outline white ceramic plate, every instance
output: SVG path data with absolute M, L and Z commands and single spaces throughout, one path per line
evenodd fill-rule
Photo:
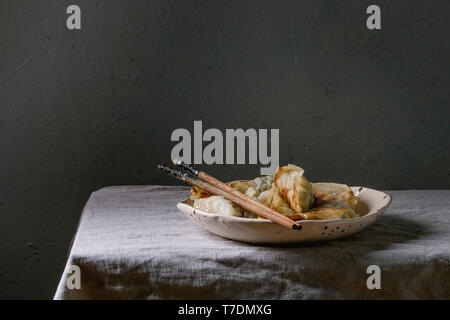
M 362 187 L 351 187 L 359 202 L 355 210 L 361 216 L 356 218 L 337 220 L 306 220 L 300 221 L 303 227 L 300 231 L 293 230 L 277 224 L 269 220 L 263 219 L 244 218 L 203 212 L 192 207 L 192 201 L 187 199 L 177 204 L 178 209 L 188 218 L 201 227 L 217 235 L 230 239 L 252 243 L 268 243 L 266 244 L 303 242 L 338 239 L 359 232 L 377 220 L 391 203 L 391 196 L 383 192 L 368 188 Z

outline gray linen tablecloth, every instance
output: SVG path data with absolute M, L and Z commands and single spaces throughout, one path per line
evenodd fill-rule
M 54 299 L 276 299 L 328 299 L 393 298 L 397 299 L 434 298 L 450 298 L 450 191 L 389 191 L 393 198 L 392 204 L 379 221 L 356 235 L 334 241 L 283 246 L 261 246 L 237 242 L 216 236 L 189 222 L 176 208 L 176 203 L 189 195 L 187 187 L 148 186 L 122 186 L 104 188 L 93 193 L 84 209 L 67 264 L 79 266 L 81 273 L 81 289 L 68 289 L 66 283 L 69 273 L 63 274 Z M 369 290 L 366 285 L 367 275 L 366 270 L 369 265 L 378 265 L 381 269 L 381 289 Z

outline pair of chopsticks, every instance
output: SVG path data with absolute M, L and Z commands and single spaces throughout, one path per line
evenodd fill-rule
M 212 194 L 221 196 L 246 209 L 283 226 L 287 227 L 294 230 L 301 230 L 302 226 L 300 223 L 296 222 L 259 202 L 251 198 L 226 184 L 204 172 L 196 169 L 184 163 L 180 160 L 174 161 L 174 165 L 187 171 L 187 173 L 183 173 L 182 171 L 163 165 L 157 165 L 158 169 L 175 177 L 180 180 L 199 187 L 202 188 Z

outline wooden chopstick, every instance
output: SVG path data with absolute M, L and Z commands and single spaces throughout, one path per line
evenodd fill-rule
M 213 194 L 220 195 L 244 208 L 272 221 L 279 224 L 294 230 L 301 230 L 303 225 L 285 216 L 257 201 L 238 191 L 206 173 L 198 170 L 180 161 L 174 163 L 184 168 L 201 179 L 193 179 L 180 173 L 175 173 L 175 175 L 185 181 L 198 186 Z

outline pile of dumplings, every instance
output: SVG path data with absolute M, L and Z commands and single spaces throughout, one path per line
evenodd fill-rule
M 249 197 L 258 201 L 284 215 L 294 220 L 322 220 L 355 218 L 359 216 L 354 209 L 358 202 L 350 187 L 344 184 L 332 183 L 310 183 L 304 175 L 304 169 L 289 163 L 287 166 L 279 167 L 274 175 L 259 177 L 249 181 L 236 181 L 229 183 L 230 186 Z M 261 218 L 256 214 L 246 210 L 221 196 L 212 195 L 197 186 L 192 186 L 190 198 L 193 202 L 193 207 L 204 212 L 250 218 Z

